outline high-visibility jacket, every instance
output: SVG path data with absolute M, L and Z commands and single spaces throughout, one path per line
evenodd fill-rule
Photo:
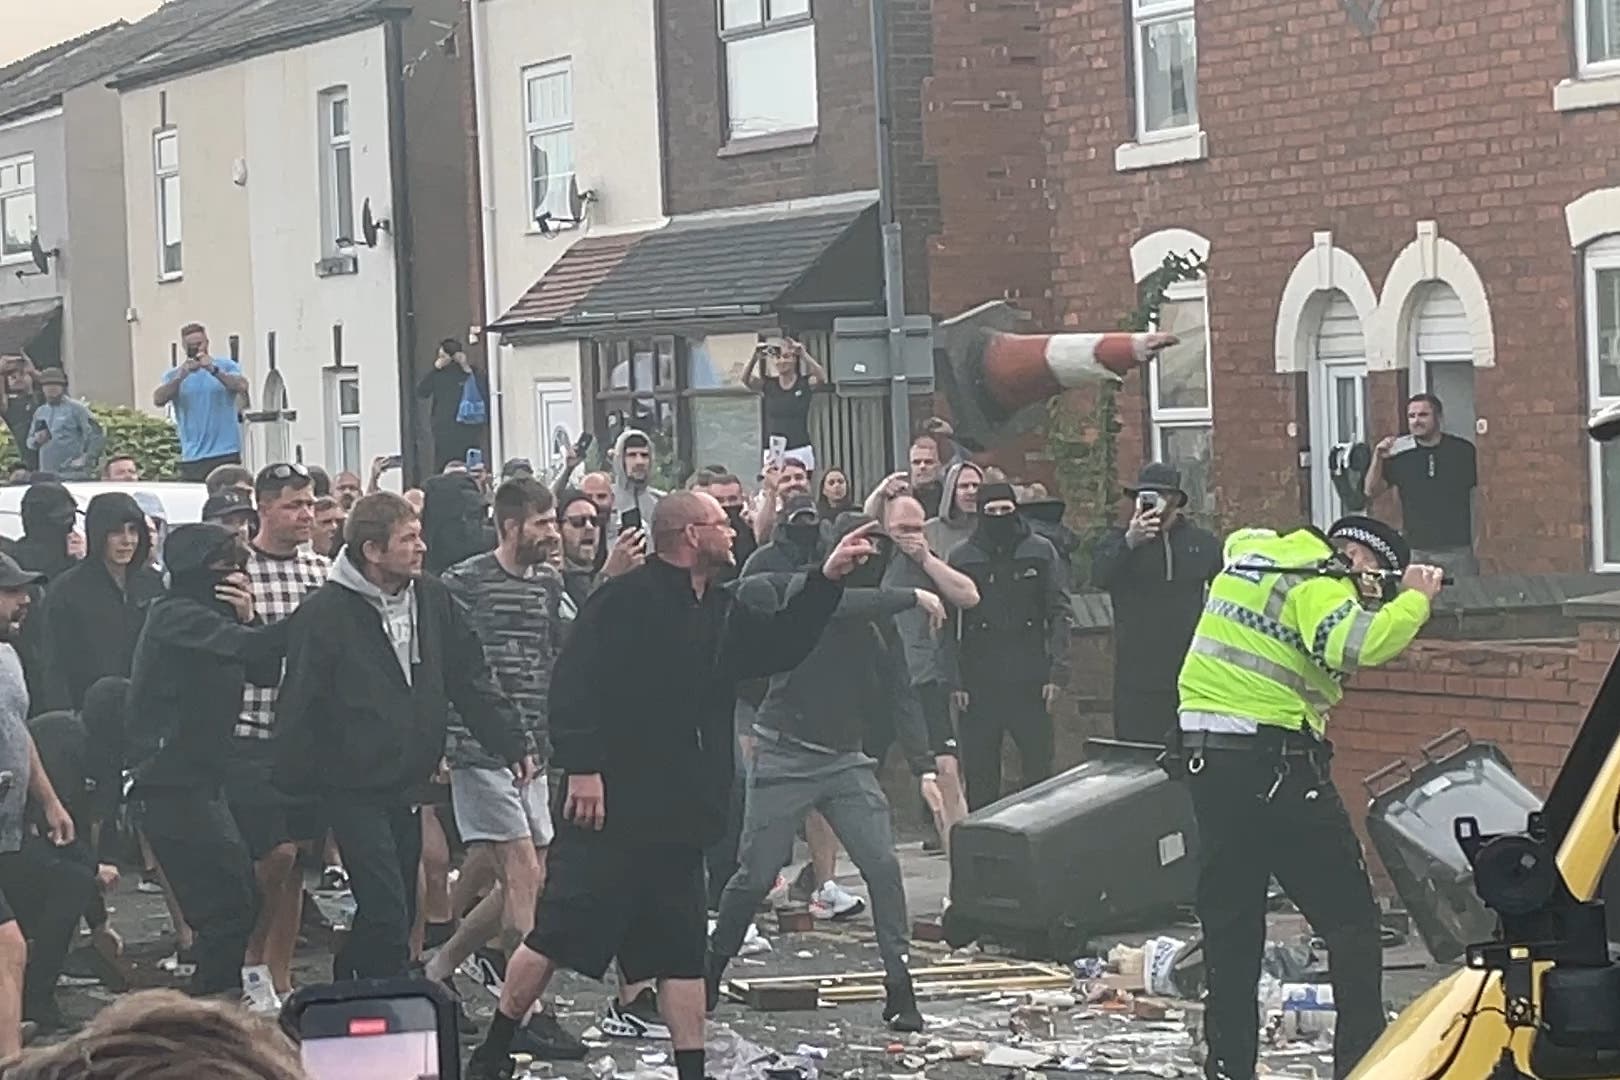
M 1324 564 L 1335 552 L 1319 533 L 1305 529 L 1281 536 L 1269 530 L 1249 529 L 1234 533 L 1225 544 L 1225 568 L 1214 580 L 1178 681 L 1184 728 L 1190 714 L 1244 720 L 1289 730 L 1321 733 L 1328 709 L 1342 699 L 1342 680 L 1361 667 L 1386 663 L 1404 650 L 1430 616 L 1429 598 L 1408 588 L 1374 612 L 1363 608 L 1355 582 L 1342 578 L 1268 571 L 1262 567 L 1298 568 Z

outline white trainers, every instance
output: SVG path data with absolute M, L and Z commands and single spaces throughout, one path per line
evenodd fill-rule
M 751 922 L 748 926 L 744 939 L 738 951 L 738 957 L 749 957 L 769 952 L 773 949 L 770 941 L 761 935 L 756 925 Z
M 282 1001 L 274 989 L 268 967 L 260 965 L 242 969 L 243 1005 L 248 1011 L 257 1015 L 273 1016 L 279 1013 L 282 1007 Z
M 811 915 L 817 919 L 844 920 L 859 915 L 865 910 L 866 904 L 862 898 L 850 893 L 835 882 L 828 880 L 813 895 L 809 905 Z

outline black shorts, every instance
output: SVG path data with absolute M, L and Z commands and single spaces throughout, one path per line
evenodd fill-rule
M 229 809 L 252 859 L 256 862 L 283 844 L 304 844 L 323 840 L 328 830 L 328 822 L 318 806 L 298 803 L 243 802 L 232 799 L 229 803 Z
M 936 756 L 959 756 L 956 735 L 951 715 L 950 688 L 942 682 L 929 682 L 913 687 L 920 703 L 927 730 L 930 751 Z
M 14 912 L 2 891 L 0 891 L 0 926 L 16 921 L 16 916 Z
M 556 838 L 547 852 L 545 887 L 537 907 L 535 926 L 524 943 L 558 964 L 600 980 L 616 957 L 623 980 L 630 983 L 654 979 L 702 979 L 708 932 L 703 853 L 702 848 L 671 845 L 628 845 L 558 820 Z
M 223 465 L 240 465 L 242 460 L 239 452 L 188 461 L 182 461 L 179 465 L 179 473 L 182 481 L 198 483 L 203 482 L 214 469 Z

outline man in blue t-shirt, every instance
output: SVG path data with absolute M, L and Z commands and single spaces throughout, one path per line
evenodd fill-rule
M 182 364 L 167 372 L 152 398 L 159 409 L 172 403 L 181 447 L 181 479 L 201 483 L 216 466 L 241 463 L 241 439 L 237 398 L 248 393 L 248 384 L 235 360 L 211 357 L 207 332 L 200 323 L 190 323 L 181 330 L 186 357 Z

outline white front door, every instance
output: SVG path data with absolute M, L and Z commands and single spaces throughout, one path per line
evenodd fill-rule
M 536 380 L 534 384 L 536 425 L 535 442 L 538 457 L 533 463 L 538 474 L 549 482 L 559 474 L 565 462 L 566 446 L 577 439 L 582 430 L 579 405 L 572 384 L 565 380 Z
M 1351 304 L 1342 293 L 1335 293 L 1324 311 L 1318 331 L 1310 381 L 1312 449 L 1312 500 L 1313 520 L 1324 529 L 1346 511 L 1334 484 L 1331 467 L 1335 450 L 1359 442 L 1367 442 L 1366 363 L 1362 325 Z

